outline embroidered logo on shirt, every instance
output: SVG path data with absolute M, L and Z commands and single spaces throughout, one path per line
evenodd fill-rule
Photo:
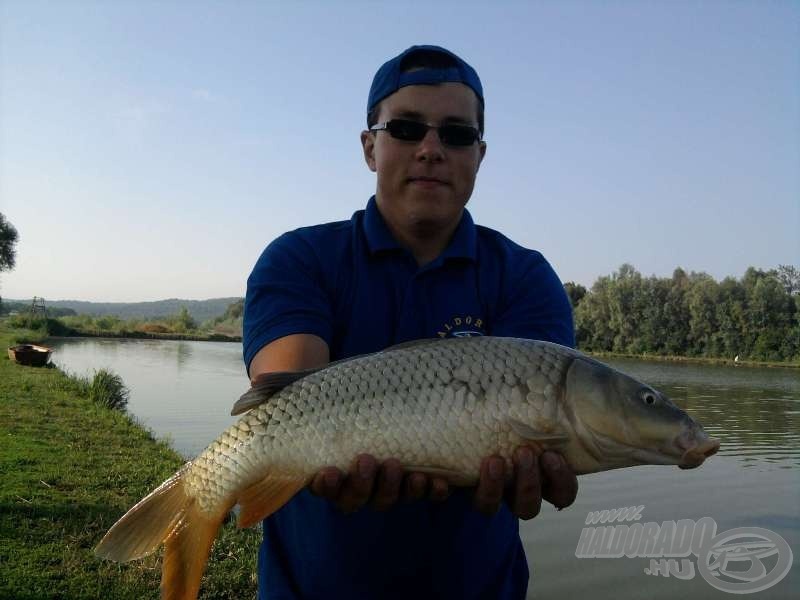
M 449 322 L 444 323 L 441 329 L 436 333 L 440 338 L 455 337 L 463 337 L 482 336 L 486 335 L 484 328 L 483 329 L 484 322 L 482 318 L 469 315 L 452 317 Z

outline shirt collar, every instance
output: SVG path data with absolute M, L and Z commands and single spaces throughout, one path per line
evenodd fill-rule
M 363 226 L 369 249 L 372 254 L 385 250 L 402 249 L 402 247 L 393 236 L 378 209 L 375 196 L 371 196 L 366 208 Z M 464 258 L 472 260 L 476 260 L 476 229 L 471 216 L 468 211 L 464 209 L 461 219 L 450 242 L 437 260 L 449 258 Z

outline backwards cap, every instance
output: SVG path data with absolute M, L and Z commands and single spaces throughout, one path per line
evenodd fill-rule
M 482 105 L 484 104 L 483 92 L 481 83 L 477 73 L 472 67 L 455 54 L 441 47 L 433 45 L 419 45 L 411 47 L 382 65 L 375 75 L 368 97 L 367 114 L 382 100 L 395 92 L 402 87 L 410 85 L 435 84 L 447 82 L 460 82 L 470 87 L 476 94 Z M 409 55 L 420 51 L 441 53 L 453 59 L 456 65 L 441 69 L 423 68 L 407 72 L 401 72 L 401 66 L 404 59 Z

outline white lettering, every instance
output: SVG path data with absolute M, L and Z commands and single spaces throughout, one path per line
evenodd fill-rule
M 629 531 L 629 525 L 621 524 L 615 526 L 613 530 L 613 539 L 609 545 L 609 550 L 607 556 L 610 558 L 618 558 L 623 556 L 624 552 L 624 547 L 626 543 Z
M 694 527 L 691 544 L 691 552 L 699 557 L 699 549 L 703 547 L 704 543 L 716 536 L 716 522 L 711 517 L 703 517 L 697 521 Z
M 659 532 L 659 527 L 657 523 L 653 522 L 648 522 L 643 525 L 643 530 L 641 540 L 638 549 L 638 555 L 642 557 L 655 556 L 652 552 L 656 542 L 657 536 Z
M 595 532 L 592 541 L 590 545 L 589 550 L 592 556 L 598 556 L 601 552 L 605 541 L 606 531 L 607 527 L 598 527 L 600 528 L 595 528 Z
M 638 549 L 643 533 L 643 525 L 640 523 L 634 523 L 628 530 L 624 547 L 624 552 L 627 557 L 632 558 L 636 557 Z
M 641 519 L 641 513 L 645 505 L 636 506 L 626 507 L 600 511 L 595 511 L 587 513 L 585 524 L 610 523 L 614 522 L 637 521 Z
M 692 536 L 695 525 L 694 521 L 690 519 L 682 519 L 677 522 L 675 533 L 673 537 L 673 543 L 669 553 L 670 556 L 677 557 L 688 556 L 691 551 Z
M 673 543 L 676 524 L 673 520 L 663 521 L 660 527 L 659 534 L 655 545 L 653 549 L 653 554 L 656 556 L 668 556 Z
M 657 560 L 655 559 L 651 559 L 649 568 L 645 568 L 645 573 L 649 575 L 660 575 L 664 577 L 669 577 L 669 567 L 666 559 L 662 559 Z
M 592 556 L 589 552 L 589 548 L 595 529 L 593 528 L 583 528 L 580 537 L 576 550 L 575 555 L 578 558 L 591 558 Z

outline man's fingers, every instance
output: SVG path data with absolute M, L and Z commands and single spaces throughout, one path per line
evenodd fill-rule
M 388 459 L 383 463 L 378 472 L 376 488 L 371 505 L 373 509 L 381 511 L 388 509 L 397 502 L 399 496 L 403 478 L 403 469 L 399 461 L 395 459 Z
M 490 515 L 494 515 L 500 506 L 503 496 L 505 481 L 505 462 L 501 457 L 493 456 L 484 459 L 481 465 L 479 482 L 474 497 L 474 505 L 476 509 L 485 514 Z
M 441 502 L 447 499 L 449 496 L 450 491 L 448 481 L 442 478 L 436 477 L 431 480 L 429 496 L 430 501 Z
M 376 460 L 371 455 L 359 455 L 353 463 L 343 484 L 336 505 L 344 512 L 352 512 L 358 510 L 366 504 L 372 494 L 377 468 Z
M 310 488 L 313 493 L 329 500 L 335 501 L 339 495 L 343 478 L 342 472 L 338 469 L 334 467 L 326 467 L 317 473 L 311 483 Z
M 404 493 L 404 499 L 408 501 L 414 501 L 422 499 L 426 494 L 428 486 L 428 478 L 424 473 L 415 472 L 408 475 L 405 480 Z
M 577 477 L 561 455 L 554 452 L 544 452 L 539 460 L 541 470 L 542 490 L 542 497 L 559 509 L 563 509 L 573 503 L 577 495 L 578 485 Z
M 510 493 L 509 503 L 512 512 L 519 518 L 525 520 L 535 517 L 540 512 L 542 496 L 539 467 L 536 457 L 530 448 L 523 446 L 515 451 L 513 458 L 515 469 L 515 478 L 514 485 Z

